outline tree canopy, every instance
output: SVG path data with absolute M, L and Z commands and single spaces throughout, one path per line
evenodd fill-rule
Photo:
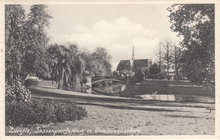
M 5 8 L 5 47 L 6 51 L 5 55 L 6 61 L 5 59 L 6 75 L 6 80 L 10 78 L 11 79 L 19 77 L 19 76 L 21 73 L 22 63 L 22 59 L 24 55 L 25 46 L 25 42 L 23 41 L 25 37 L 24 34 L 23 26 L 25 22 L 25 11 L 22 7 L 21 5 L 6 5 Z
M 80 81 L 82 80 L 82 76 L 86 69 L 90 75 L 94 76 L 99 75 L 97 76 L 110 75 L 111 73 L 111 66 L 110 62 L 111 56 L 109 55 L 107 50 L 101 47 L 96 48 L 91 54 L 89 51 L 81 51 L 76 44 L 60 45 L 56 44 L 48 45 L 49 39 L 46 30 L 49 26 L 49 20 L 52 18 L 47 10 L 47 6 L 43 5 L 33 5 L 30 7 L 30 11 L 26 16 L 25 11 L 21 5 L 6 5 L 5 12 L 5 33 L 6 55 L 6 80 L 20 78 L 24 79 L 28 74 L 32 75 L 32 74 L 43 79 L 46 78 L 50 78 L 58 82 L 58 88 L 69 88 L 75 91 L 80 91 Z
M 85 63 L 82 59 L 79 53 L 78 47 L 76 45 L 72 44 L 71 44 L 67 46 L 55 44 L 54 45 L 50 45 L 50 46 L 47 50 L 48 55 L 50 59 L 51 64 L 50 65 L 51 72 L 52 77 L 51 78 L 52 80 L 56 80 L 58 83 L 58 87 L 59 89 L 66 88 L 70 88 L 75 91 L 80 91 L 81 86 L 80 83 L 80 77 L 81 77 L 85 67 Z
M 91 67 L 91 74 L 95 76 L 101 76 L 110 75 L 111 73 L 111 66 L 110 61 L 111 57 L 108 53 L 106 49 L 99 47 L 97 48 L 96 48 L 94 52 L 91 55 L 91 59 L 90 63 Z
M 215 61 L 214 56 L 215 58 L 215 53 L 214 49 L 215 47 L 214 41 L 215 43 L 215 34 L 214 30 L 215 24 L 215 11 L 214 4 L 174 4 L 169 7 L 168 10 L 170 13 L 169 17 L 171 25 L 171 30 L 178 33 L 178 36 L 180 36 L 184 39 L 180 42 L 180 46 L 184 48 L 182 60 L 183 60 L 183 69 L 185 72 L 188 79 L 193 82 L 198 83 L 205 83 L 206 85 L 213 86 L 215 82 L 214 77 L 215 74 L 214 69 Z
M 20 77 L 23 78 L 28 74 L 35 74 L 40 77 L 44 77 L 47 74 L 48 68 L 46 61 L 45 50 L 49 39 L 44 29 L 49 26 L 49 19 L 52 17 L 48 13 L 46 5 L 35 5 L 31 6 L 30 11 L 26 16 L 25 11 L 21 5 L 5 5 L 5 33 L 6 55 L 6 80 Z
M 47 59 L 45 55 L 46 48 L 48 44 L 49 39 L 46 32 L 46 28 L 49 27 L 49 19 L 52 17 L 48 14 L 47 7 L 44 5 L 34 5 L 30 7 L 30 12 L 28 15 L 27 20 L 24 26 L 25 30 L 26 41 L 25 60 L 26 60 L 23 66 L 24 70 L 28 73 L 33 73 L 40 77 L 46 77 L 48 71 L 48 67 L 46 63 Z
M 81 84 L 80 82 L 84 73 L 87 72 L 92 76 L 104 76 L 111 73 L 111 65 L 109 61 L 110 57 L 106 49 L 102 48 L 98 48 L 92 53 L 91 53 L 87 50 L 79 50 L 79 49 L 76 44 L 75 46 L 74 44 L 64 45 L 52 44 L 47 50 L 47 51 L 50 61 L 50 65 L 49 63 L 52 78 L 50 79 L 55 80 L 58 82 L 58 88 L 70 88 L 75 91 L 80 91 Z
M 81 51 L 81 55 L 82 57 L 85 61 L 86 62 L 85 67 L 86 71 L 88 71 L 89 72 L 91 76 L 102 76 L 111 75 L 111 67 L 112 67 L 110 63 L 111 57 L 106 49 L 101 47 L 97 47 L 92 53 L 90 51 L 86 50 L 85 49 Z
M 150 66 L 149 70 L 149 74 L 153 75 L 158 74 L 160 73 L 159 64 L 158 66 L 155 62 L 154 64 Z

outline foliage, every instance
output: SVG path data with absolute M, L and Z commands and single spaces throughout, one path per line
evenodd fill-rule
M 85 75 L 89 76 L 91 73 L 91 62 L 90 64 L 91 60 L 91 52 L 87 49 L 84 48 L 80 49 L 80 54 L 79 54 L 84 61 L 85 63 L 85 70 L 87 74 Z
M 46 27 L 49 27 L 49 19 L 52 17 L 48 14 L 47 7 L 48 6 L 42 5 L 34 5 L 30 7 L 30 12 L 28 15 L 27 20 L 24 25 L 24 28 L 26 40 L 26 44 L 25 57 L 24 55 L 25 62 L 23 63 L 23 67 L 24 71 L 28 73 L 28 74 L 33 73 L 42 78 L 46 76 L 48 72 L 48 67 L 46 62 L 46 58 L 47 59 L 45 54 L 46 50 L 45 51 L 49 38 L 47 37 L 46 30 L 45 32 Z
M 161 71 L 161 70 L 158 64 L 156 63 L 154 63 L 154 64 L 150 66 L 148 71 L 145 73 L 147 74 L 147 78 L 154 79 L 163 79 L 167 78 L 167 76 L 166 72 Z
M 164 46 L 164 48 L 162 52 L 163 56 L 164 57 L 162 57 L 164 62 L 166 65 L 167 72 L 169 72 L 170 67 L 171 68 L 170 64 L 171 66 L 171 62 L 173 59 L 173 57 L 171 53 L 172 51 L 172 46 L 171 42 L 167 41 L 165 41 Z
M 47 49 L 48 57 L 49 55 L 51 62 L 50 67 L 52 74 L 50 75 L 54 76 L 51 78 L 54 79 L 57 81 L 58 81 L 58 88 L 70 88 L 75 91 L 80 91 L 81 89 L 80 80 L 82 75 L 85 68 L 85 63 L 81 57 L 77 46 L 73 44 L 71 44 L 67 46 L 55 44 L 53 45 L 52 45 Z
M 48 124 L 52 122 L 56 123 L 58 122 L 73 121 L 81 119 L 87 116 L 87 112 L 83 107 L 79 107 L 72 103 L 68 103 L 64 102 L 51 100 L 47 99 L 32 99 L 32 101 L 27 103 L 19 102 L 6 102 L 6 126 L 12 126 L 14 127 L 23 125 L 24 126 L 36 124 Z
M 5 88 L 6 88 L 5 92 L 6 90 L 6 101 L 13 102 L 11 101 L 24 102 L 29 102 L 31 97 L 30 92 L 29 90 L 25 88 L 25 87 L 22 83 L 20 79 L 14 79 L 9 82 L 7 82 Z
M 130 60 L 123 60 L 122 62 L 121 60 L 117 67 L 117 71 L 121 72 L 122 71 L 127 70 L 125 71 L 130 71 L 131 69 L 131 65 L 130 67 L 131 63 L 130 65 Z
M 155 63 L 149 67 L 149 71 L 147 73 L 147 77 L 149 78 L 156 79 L 160 79 L 160 74 L 161 76 L 159 65 L 158 65 Z
M 110 61 L 111 57 L 108 53 L 106 49 L 99 47 L 97 48 L 96 48 L 94 52 L 91 55 L 90 59 L 91 59 L 89 63 L 90 63 L 90 67 L 91 75 L 98 76 L 103 76 L 110 75 L 111 73 L 111 66 Z
M 77 46 L 74 44 L 70 44 L 66 46 L 64 45 L 52 44 L 47 50 L 47 55 L 48 53 L 50 63 L 49 64 L 50 72 L 51 70 L 52 79 L 58 81 L 58 88 L 69 88 L 75 91 L 80 91 L 81 89 L 81 84 L 80 84 L 83 79 L 83 73 L 87 72 L 87 75 L 105 76 L 111 74 L 111 69 L 110 58 L 111 58 L 106 49 L 102 48 L 98 48 L 92 53 L 91 53 L 87 50 L 79 50 Z
M 182 57 L 182 52 L 181 48 L 180 48 L 175 45 L 174 48 L 173 54 L 174 58 L 173 65 L 174 63 L 175 76 L 175 80 L 179 80 L 180 78 L 184 76 L 182 72 L 182 59 L 181 61 Z
M 143 80 L 144 78 L 144 73 L 140 70 L 139 70 L 135 73 L 135 77 L 138 81 L 139 82 Z
M 30 13 L 26 17 L 25 11 L 21 5 L 5 5 L 5 35 L 6 57 L 6 80 L 13 79 L 20 77 L 23 79 L 25 78 L 27 74 L 37 74 L 38 77 L 43 77 L 47 75 L 48 68 L 47 66 L 45 53 L 44 48 L 47 46 L 48 38 L 45 32 L 45 27 L 48 27 L 49 23 L 50 16 L 49 16 L 45 5 L 35 5 L 31 6 Z
M 80 54 L 82 59 L 84 60 L 85 64 L 85 70 L 89 72 L 91 76 L 105 76 L 110 75 L 112 74 L 111 70 L 111 66 L 112 67 L 110 63 L 111 57 L 106 49 L 99 47 L 95 49 L 94 52 L 91 53 L 91 52 L 85 49 L 81 50 L 81 52 Z
M 24 86 L 25 85 L 27 87 L 36 86 L 40 83 L 39 82 L 37 79 L 29 79 L 25 80 Z
M 151 75 L 156 74 L 160 73 L 160 71 L 159 66 L 155 63 L 154 64 L 150 66 L 149 70 L 149 74 L 153 74 Z
M 61 102 L 59 107 L 57 107 L 56 114 L 55 112 L 57 119 L 58 122 L 71 121 L 79 120 L 86 116 L 87 114 L 86 110 L 82 107 L 79 107 L 74 104 L 70 105 L 71 104 L 62 103 Z
M 18 78 L 21 74 L 22 72 L 21 68 L 22 64 L 22 60 L 24 53 L 25 48 L 24 37 L 24 33 L 23 26 L 25 22 L 25 11 L 22 7 L 21 5 L 6 5 L 5 8 L 5 50 L 6 48 L 5 55 L 5 60 L 6 76 L 6 80 L 10 78 L 10 79 L 14 78 Z
M 196 83 L 204 83 L 209 86 L 214 86 L 215 82 L 214 75 L 215 75 L 214 68 L 215 63 L 214 38 L 215 40 L 214 25 L 215 22 L 214 17 L 215 17 L 214 12 L 215 14 L 214 4 L 174 4 L 168 8 L 170 21 L 172 25 L 171 28 L 173 32 L 178 32 L 178 35 L 183 37 L 183 40 L 181 42 L 181 46 L 185 49 L 183 52 L 183 68 L 186 75 L 189 80 Z
M 25 125 L 29 124 L 31 125 L 34 124 L 34 119 L 36 118 L 35 114 L 31 112 L 33 111 L 28 108 L 30 108 L 28 103 L 18 102 L 6 102 L 5 111 L 5 120 L 6 118 L 5 122 L 6 126 L 15 126 L 13 127 L 21 125 L 27 126 Z
M 166 40 L 162 42 L 161 43 L 162 46 L 159 47 L 161 47 L 160 49 L 161 53 L 159 54 L 161 54 L 160 58 L 161 56 L 160 70 L 162 75 L 162 73 L 163 69 L 162 71 L 163 67 L 165 71 L 166 69 L 166 76 L 168 79 L 168 81 L 170 76 L 169 75 L 170 69 L 172 69 L 174 61 L 174 43 L 170 41 Z

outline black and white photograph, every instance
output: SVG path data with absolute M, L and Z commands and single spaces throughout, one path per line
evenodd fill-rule
M 216 97 L 216 72 L 215 68 L 216 42 L 216 3 L 177 3 L 173 2 L 153 3 L 111 3 L 65 3 L 61 4 L 51 3 L 4 3 L 4 45 L 1 55 L 4 51 L 4 68 L 2 75 L 4 75 L 4 92 L 1 97 L 4 102 L 4 136 L 11 136 L 205 136 L 216 136 L 217 132 L 216 125 Z

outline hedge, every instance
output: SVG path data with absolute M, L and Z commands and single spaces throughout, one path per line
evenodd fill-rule
M 36 99 L 32 98 L 30 102 L 19 102 L 15 101 L 11 102 L 6 102 L 6 117 L 5 115 L 6 121 L 6 126 L 14 126 L 12 127 L 20 126 L 24 126 L 36 124 L 45 124 L 62 122 L 69 121 L 73 121 L 81 119 L 87 116 L 87 112 L 83 107 L 77 106 L 73 103 L 59 101 L 55 101 L 50 99 Z

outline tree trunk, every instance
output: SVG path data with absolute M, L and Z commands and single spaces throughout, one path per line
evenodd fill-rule
M 63 89 L 63 85 L 64 75 L 64 68 L 62 67 L 60 71 L 60 72 L 59 76 L 60 74 L 59 78 L 60 77 L 58 81 L 58 89 Z
M 74 76 L 73 74 L 73 79 L 72 84 L 73 82 L 72 86 L 72 90 L 78 92 L 82 91 L 81 90 L 81 85 L 80 81 L 81 79 L 81 75 L 79 74 L 75 74 Z
M 159 48 L 159 65 L 160 75 L 160 79 L 161 77 L 161 72 L 162 60 L 161 47 L 160 45 Z
M 170 49 L 169 51 L 170 48 L 168 44 L 167 45 L 167 49 L 166 47 L 167 51 L 167 55 L 166 53 L 167 61 L 167 79 L 170 80 L 169 74 L 170 64 Z

